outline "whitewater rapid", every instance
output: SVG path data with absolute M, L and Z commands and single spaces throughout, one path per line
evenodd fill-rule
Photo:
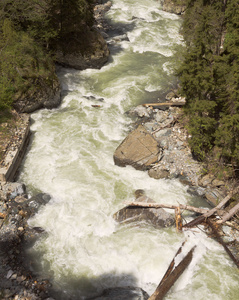
M 200 230 L 193 230 L 179 234 L 172 228 L 157 230 L 147 224 L 119 225 L 113 220 L 112 215 L 124 206 L 124 202 L 133 200 L 135 189 L 144 189 L 149 197 L 160 203 L 177 204 L 195 203 L 195 199 L 187 193 L 187 187 L 176 180 L 156 180 L 149 177 L 146 172 L 138 171 L 130 167 L 122 168 L 114 165 L 113 154 L 116 148 L 127 135 L 132 126 L 132 120 L 126 113 L 130 108 L 144 102 L 154 101 L 173 87 L 175 83 L 173 72 L 177 59 L 174 52 L 183 45 L 179 30 L 182 21 L 178 16 L 161 11 L 160 1 L 152 0 L 114 0 L 111 8 L 106 17 L 121 35 L 127 35 L 128 39 L 120 40 L 110 36 L 108 41 L 111 52 L 110 61 L 100 70 L 89 69 L 82 71 L 59 68 L 58 73 L 62 88 L 62 103 L 59 108 L 51 110 L 41 110 L 31 114 L 33 138 L 22 168 L 19 180 L 25 183 L 30 194 L 41 192 L 49 193 L 53 199 L 29 221 L 30 226 L 42 227 L 48 234 L 38 241 L 31 250 L 41 271 L 52 279 L 56 286 L 60 286 L 65 295 L 74 295 L 80 299 L 109 287 L 124 286 L 137 286 L 152 294 L 182 242 L 187 239 L 187 248 L 197 245 L 193 260 L 188 269 L 164 299 L 209 299 L 213 300 L 238 299 L 238 272 L 224 252 L 221 246 L 208 237 Z

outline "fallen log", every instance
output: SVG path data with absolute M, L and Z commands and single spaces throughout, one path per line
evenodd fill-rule
M 184 246 L 185 242 L 186 241 L 184 241 L 176 253 L 168 268 L 160 282 L 158 286 L 160 286 L 163 282 L 164 281 L 166 280 L 172 271 L 175 265 L 175 259 L 178 255 L 179 254 L 182 252 L 182 247 Z
M 178 251 L 165 274 L 155 291 L 148 300 L 162 300 L 166 294 L 174 284 L 176 281 L 188 266 L 192 260 L 193 252 L 195 248 L 195 245 L 187 254 L 175 268 L 173 269 L 175 263 L 175 259 L 177 255 L 181 252 L 182 246 L 181 246 Z
M 218 224 L 221 224 L 232 218 L 239 210 L 239 201 L 235 206 L 228 211 L 222 218 L 222 219 L 217 221 Z
M 130 202 L 132 203 L 127 203 L 127 206 L 130 207 L 136 207 L 153 208 L 161 208 L 176 209 L 178 208 L 191 211 L 202 214 L 207 213 L 209 210 L 210 209 L 198 208 L 188 205 L 181 205 L 183 204 L 175 205 L 171 205 L 156 203 L 152 203 L 134 202 Z

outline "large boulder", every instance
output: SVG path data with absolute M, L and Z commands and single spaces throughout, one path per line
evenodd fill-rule
M 119 145 L 114 154 L 114 161 L 116 165 L 122 166 L 131 165 L 135 168 L 141 170 L 146 170 L 150 168 L 152 164 L 156 163 L 158 161 L 158 157 L 160 153 L 160 149 L 157 142 L 151 134 L 141 125 L 140 125 L 127 136 L 123 142 Z
M 127 206 L 117 212 L 113 215 L 114 219 L 120 223 L 125 223 L 142 222 L 142 221 L 154 226 L 155 228 L 159 228 L 172 226 L 175 222 L 174 218 L 171 214 L 166 212 L 163 208 L 149 208 L 139 207 Z M 137 202 L 150 203 L 155 203 L 155 201 L 150 198 L 146 196 L 143 190 L 137 190 L 135 193 Z

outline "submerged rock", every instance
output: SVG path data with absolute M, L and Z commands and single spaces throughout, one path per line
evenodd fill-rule
M 136 287 L 118 287 L 114 288 L 110 288 L 103 291 L 101 295 L 92 298 L 86 299 L 89 300 L 127 300 L 146 300 L 150 297 L 149 296 L 145 291 L 140 288 Z
M 131 165 L 135 168 L 141 170 L 145 170 L 149 169 L 151 165 L 158 161 L 158 156 L 160 152 L 157 141 L 154 138 L 142 125 L 139 125 L 134 131 L 129 134 L 123 142 L 119 145 L 114 154 L 114 161 L 116 165 L 122 166 Z

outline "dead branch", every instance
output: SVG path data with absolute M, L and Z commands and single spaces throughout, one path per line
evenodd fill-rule
M 224 248 L 228 254 L 235 264 L 236 264 L 237 268 L 239 268 L 239 262 L 227 246 L 223 241 L 217 229 L 217 228 L 210 219 L 206 219 L 206 222 L 210 227 L 217 240 Z

